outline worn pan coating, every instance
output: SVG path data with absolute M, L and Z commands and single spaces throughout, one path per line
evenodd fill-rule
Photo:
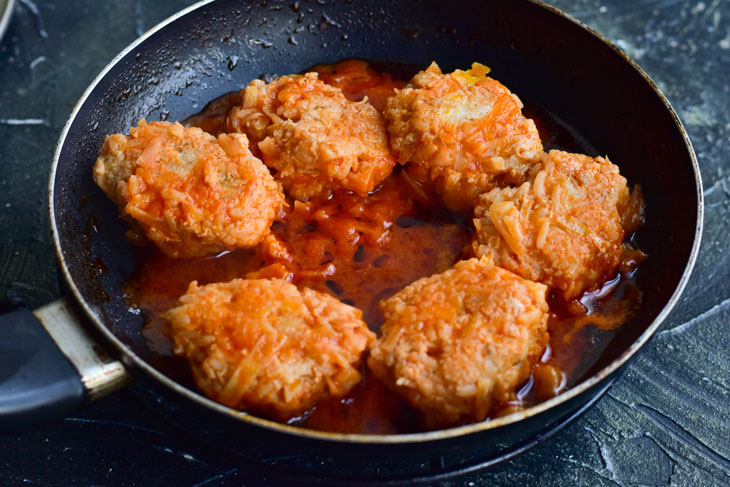
M 698 166 L 687 135 L 666 99 L 640 68 L 598 34 L 546 5 L 526 0 L 393 2 L 369 0 L 346 2 L 276 1 L 249 3 L 222 1 L 194 5 L 152 30 L 115 58 L 84 94 L 62 134 L 51 173 L 50 208 L 53 232 L 62 274 L 83 311 L 134 371 L 161 391 L 160 409 L 167 417 L 217 443 L 253 456 L 267 452 L 321 451 L 331 455 L 362 453 L 399 458 L 438 450 L 456 452 L 493 451 L 535 434 L 570 414 L 605 390 L 628 360 L 647 342 L 676 302 L 686 282 L 698 250 L 702 218 L 702 197 Z M 584 380 L 564 394 L 530 409 L 497 420 L 433 432 L 405 435 L 351 435 L 317 432 L 276 423 L 228 409 L 176 383 L 158 370 L 155 356 L 148 349 L 140 333 L 142 318 L 128 309 L 120 289 L 133 268 L 132 247 L 123 236 L 127 225 L 118 218 L 116 207 L 93 183 L 90 170 L 106 134 L 125 131 L 141 118 L 181 120 L 201 110 L 207 101 L 241 87 L 260 75 L 296 73 L 312 65 L 353 57 L 426 64 L 436 59 L 445 71 L 479 61 L 489 65 L 498 79 L 521 97 L 555 114 L 618 164 L 631 184 L 641 184 L 647 204 L 646 226 L 638 233 L 638 243 L 651 257 L 640 267 L 638 282 L 645 295 L 639 314 L 622 328 Z M 169 402 L 184 404 L 183 413 L 173 413 Z

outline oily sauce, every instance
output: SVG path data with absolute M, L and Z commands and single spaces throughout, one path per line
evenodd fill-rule
M 167 324 L 159 315 L 174 306 L 193 279 L 201 285 L 244 277 L 276 277 L 332 295 L 362 310 L 369 327 L 377 332 L 383 320 L 378 304 L 417 279 L 448 270 L 457 260 L 472 257 L 470 245 L 475 232 L 470 215 L 452 212 L 442 208 L 429 192 L 408 178 L 406 172 L 398 169 L 366 199 L 344 190 L 327 199 L 302 203 L 289 200 L 272 227 L 272 235 L 258 246 L 195 259 L 171 259 L 151 246 L 138 251 L 135 272 L 123 287 L 128 306 L 145 316 L 142 334 L 151 351 L 160 356 L 161 370 L 189 387 L 194 387 L 187 366 L 173 354 Z M 552 296 L 549 323 L 550 341 L 540 361 L 534 365 L 529 380 L 506 401 L 494 405 L 489 417 L 503 416 L 552 397 L 577 381 L 597 359 L 618 326 L 632 317 L 642 298 L 633 278 L 635 266 L 628 263 L 618 276 L 574 303 L 562 303 Z M 342 398 L 325 400 L 290 423 L 314 429 L 348 433 L 400 434 L 425 430 L 419 413 L 372 375 L 363 364 L 363 381 Z M 410 65 L 369 64 L 359 60 L 347 60 L 331 65 L 314 66 L 323 81 L 341 88 L 348 98 L 357 102 L 366 97 L 381 112 L 388 97 L 418 70 Z M 588 144 L 574 131 L 540 108 L 526 103 L 525 114 L 535 120 L 546 148 L 561 148 L 578 152 L 593 152 Z M 231 107 L 241 103 L 240 93 L 232 93 L 212 101 L 203 112 L 188 119 L 185 124 L 197 126 L 215 135 L 225 130 L 225 117 Z

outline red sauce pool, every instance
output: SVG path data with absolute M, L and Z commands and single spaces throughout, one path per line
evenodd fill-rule
M 271 230 L 277 241 L 212 257 L 193 259 L 172 259 L 151 247 L 139 250 L 134 274 L 123 286 L 127 304 L 140 310 L 146 320 L 142 333 L 150 349 L 159 356 L 165 372 L 193 388 L 186 366 L 173 355 L 166 322 L 158 316 L 175 305 L 193 279 L 203 284 L 253 276 L 286 278 L 301 287 L 309 287 L 330 294 L 363 310 L 365 321 L 376 332 L 383 320 L 377 304 L 417 279 L 447 270 L 457 261 L 470 255 L 469 245 L 475 232 L 469 216 L 442 209 L 439 204 L 398 169 L 384 184 L 365 199 L 349 192 L 336 193 L 331 199 L 291 205 L 278 218 Z M 530 379 L 515 392 L 509 401 L 495 404 L 489 417 L 507 414 L 552 397 L 577 381 L 599 357 L 613 335 L 613 331 L 632 317 L 641 300 L 641 293 L 628 272 L 605 284 L 603 289 L 583 296 L 580 304 L 551 302 L 548 346 L 540 362 L 534 365 Z M 310 428 L 335 432 L 393 434 L 423 431 L 422 416 L 363 368 L 364 380 L 344 398 L 321 401 L 313 410 L 289 422 Z M 359 101 L 365 97 L 381 111 L 388 96 L 406 83 L 387 73 L 408 73 L 409 68 L 402 65 L 377 65 L 377 72 L 363 61 L 351 60 L 313 67 L 324 81 L 341 88 L 348 98 Z M 580 137 L 548 113 L 528 104 L 525 113 L 537 122 L 545 148 L 558 147 L 581 152 L 591 152 Z M 242 99 L 234 92 L 211 102 L 202 113 L 185 121 L 216 135 L 224 129 L 226 113 Z

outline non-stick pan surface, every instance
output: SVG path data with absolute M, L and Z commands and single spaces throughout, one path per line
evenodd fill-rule
M 163 384 L 166 391 L 217 423 L 220 435 L 250 443 L 251 434 L 284 450 L 302 445 L 338 451 L 346 449 L 393 454 L 406 451 L 404 444 L 417 444 L 421 449 L 444 448 L 464 449 L 524 437 L 567 415 L 604 388 L 629 358 L 646 342 L 675 303 L 686 282 L 698 249 L 702 210 L 699 173 L 691 146 L 673 110 L 646 75 L 619 51 L 581 25 L 546 6 L 528 0 L 391 2 L 368 0 L 347 2 L 221 1 L 196 5 L 150 32 L 117 57 L 87 91 L 74 112 L 59 143 L 51 179 L 51 217 L 61 268 L 75 297 L 90 318 L 133 369 Z M 353 57 L 428 65 L 434 59 L 447 71 L 479 61 L 491 66 L 493 75 L 526 101 L 543 107 L 586 138 L 600 154 L 608 154 L 632 184 L 641 184 L 647 204 L 646 224 L 638 235 L 638 245 L 650 255 L 637 276 L 645 297 L 638 315 L 622 327 L 583 382 L 562 395 L 527 411 L 490 422 L 415 435 L 367 436 L 320 433 L 275 423 L 227 409 L 177 384 L 158 369 L 159 362 L 141 336 L 143 318 L 127 307 L 120 288 L 133 270 L 133 248 L 123 235 L 128 225 L 118 218 L 116 206 L 92 183 L 91 168 L 107 133 L 125 132 L 140 119 L 181 120 L 200 111 L 213 98 L 245 86 L 254 77 L 297 72 L 314 65 Z

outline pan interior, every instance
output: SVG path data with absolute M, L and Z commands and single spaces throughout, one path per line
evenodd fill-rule
M 611 343 L 587 375 L 594 375 L 616 360 L 649 328 L 671 299 L 692 257 L 698 210 L 697 189 L 692 154 L 674 117 L 643 75 L 607 44 L 571 21 L 533 2 L 423 2 L 404 19 L 402 8 L 392 2 L 368 1 L 356 3 L 297 3 L 270 1 L 264 9 L 229 0 L 200 6 L 153 33 L 124 53 L 97 81 L 78 108 L 58 151 L 52 199 L 61 265 L 98 323 L 127 348 L 128 359 L 155 366 L 156 356 L 148 348 L 140 334 L 143 318 L 127 307 L 120 289 L 133 270 L 133 248 L 124 236 L 127 225 L 118 218 L 116 206 L 94 185 L 90 172 L 106 134 L 126 131 L 139 120 L 182 120 L 200 111 L 205 103 L 225 93 L 243 88 L 254 77 L 298 72 L 310 66 L 354 57 L 426 65 L 435 59 L 445 71 L 469 66 L 475 60 L 491 66 L 493 75 L 523 99 L 553 113 L 584 136 L 596 149 L 596 155 L 608 154 L 632 184 L 641 184 L 647 204 L 647 223 L 638 233 L 637 243 L 650 257 L 639 269 L 638 282 L 645 295 L 640 312 L 617 332 Z

